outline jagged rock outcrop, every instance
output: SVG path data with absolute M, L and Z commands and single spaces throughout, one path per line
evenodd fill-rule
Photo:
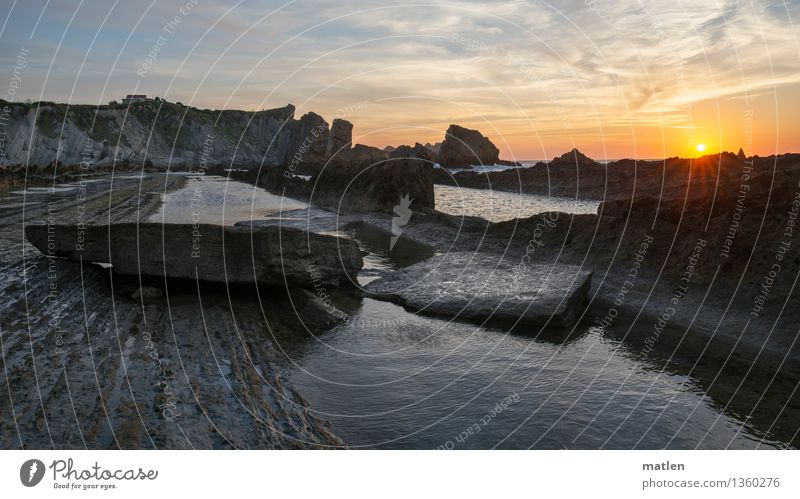
M 467 167 L 478 164 L 487 165 L 495 164 L 499 158 L 499 150 L 492 142 L 478 131 L 451 124 L 439 149 L 439 156 L 438 161 L 441 166 L 449 168 L 456 167 Z
M 310 112 L 303 115 L 299 120 L 292 122 L 291 127 L 291 136 L 288 149 L 291 156 L 284 161 L 291 172 L 295 174 L 306 174 L 313 173 L 324 165 L 328 157 L 330 132 L 328 123 L 318 114 Z
M 745 161 L 747 159 L 745 154 L 742 148 L 740 148 L 737 154 L 737 158 L 741 161 Z
M 362 165 L 367 164 L 373 164 L 384 160 L 388 158 L 390 153 L 389 148 L 381 149 L 374 147 L 361 144 L 356 144 L 350 151 L 350 159 L 351 163 Z
M 150 164 L 158 168 L 203 168 L 215 165 L 281 165 L 296 152 L 290 147 L 297 141 L 293 137 L 298 127 L 293 125 L 295 108 L 291 105 L 275 109 L 255 112 L 202 110 L 160 100 L 140 103 L 129 106 L 115 105 L 101 106 L 60 104 L 43 102 L 30 104 L 1 102 L 9 108 L 9 118 L 4 127 L 6 141 L 4 165 L 47 165 L 56 161 L 67 166 L 81 164 L 88 168 L 100 167 L 121 161 L 127 161 L 141 165 Z
M 349 153 L 352 146 L 352 135 L 353 125 L 349 121 L 338 118 L 332 121 L 326 155 L 331 161 L 338 162 L 349 161 Z
M 352 283 L 363 264 L 359 248 L 352 240 L 312 233 L 292 228 L 244 226 L 226 227 L 211 225 L 141 223 L 125 224 L 76 226 L 72 225 L 27 225 L 26 238 L 45 255 L 63 257 L 75 260 L 110 263 L 118 274 L 176 278 L 235 284 L 251 284 L 312 288 L 317 284 L 336 286 Z
M 623 160 L 614 164 L 615 175 L 611 178 L 607 178 L 607 173 L 612 167 L 612 163 L 607 166 L 593 160 L 576 149 L 574 149 L 547 162 L 539 162 L 531 167 L 510 169 L 492 172 L 459 171 L 454 173 L 438 169 L 434 172 L 435 183 L 471 188 L 488 189 L 584 199 L 604 199 L 611 191 L 615 192 L 624 190 L 624 186 L 629 184 L 635 176 L 636 162 L 629 160 Z
M 551 167 L 570 166 L 579 168 L 596 167 L 602 167 L 601 164 L 582 153 L 577 148 L 573 148 L 572 150 L 555 158 L 547 165 Z
M 437 160 L 441 149 L 442 142 L 437 142 L 433 144 L 429 143 L 426 143 L 425 146 L 433 152 L 437 158 Z
M 157 168 L 186 169 L 226 168 L 283 167 L 295 174 L 306 175 L 316 173 L 336 151 L 340 151 L 336 158 L 347 161 L 353 126 L 345 120 L 335 119 L 332 127 L 318 114 L 310 112 L 295 120 L 295 107 L 290 105 L 280 108 L 255 112 L 201 110 L 161 100 L 133 104 L 129 106 L 117 105 L 98 106 L 57 104 L 45 102 L 32 104 L 0 102 L 1 106 L 8 108 L 7 119 L 4 123 L 5 145 L 0 164 L 39 166 L 57 163 L 63 165 L 97 169 L 121 162 Z
M 411 200 L 410 209 L 414 211 L 432 211 L 435 205 L 432 168 L 434 161 L 432 153 L 422 145 L 417 144 L 413 147 L 401 146 L 393 150 L 388 157 L 380 149 L 357 146 L 351 151 L 351 155 L 359 154 L 359 160 L 352 160 L 346 164 L 331 165 L 312 179 L 314 190 L 310 198 L 311 202 L 319 206 L 345 212 L 369 212 L 378 211 L 392 213 L 395 207 L 400 205 L 403 197 Z

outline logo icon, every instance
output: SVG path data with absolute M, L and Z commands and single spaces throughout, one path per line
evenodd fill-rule
M 409 194 L 406 194 L 401 197 L 399 205 L 394 206 L 393 211 L 395 215 L 392 219 L 392 223 L 391 232 L 392 236 L 390 242 L 390 251 L 391 251 L 402 233 L 404 226 L 408 223 L 412 213 L 409 205 L 414 201 L 409 198 Z
M 43 462 L 37 459 L 30 459 L 23 463 L 20 469 L 20 479 L 23 485 L 27 487 L 33 487 L 39 484 L 43 478 L 45 473 L 45 466 Z

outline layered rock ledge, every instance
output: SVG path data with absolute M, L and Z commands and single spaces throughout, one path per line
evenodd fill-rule
M 592 272 L 581 267 L 569 265 L 539 265 L 513 264 L 500 260 L 498 256 L 467 252 L 456 252 L 432 258 L 385 276 L 369 284 L 366 289 L 373 298 L 395 302 L 417 311 L 459 319 L 483 321 L 502 321 L 528 325 L 570 327 L 579 316 L 591 285 Z
M 233 227 L 199 224 L 121 223 L 123 224 L 78 226 L 72 225 L 28 225 L 25 230 L 28 240 L 45 255 L 94 262 L 110 263 L 119 274 L 178 278 L 237 284 L 254 284 L 272 286 L 294 286 L 312 288 L 316 285 L 338 286 L 352 282 L 363 265 L 360 250 L 354 241 L 334 236 L 311 233 L 295 228 L 240 226 Z

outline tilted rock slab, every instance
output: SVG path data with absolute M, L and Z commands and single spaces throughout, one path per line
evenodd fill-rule
M 127 223 L 123 224 L 82 226 L 72 225 L 28 225 L 25 231 L 28 240 L 44 254 L 89 262 L 111 263 L 115 272 L 123 274 L 157 276 L 239 284 L 284 285 L 309 288 L 347 284 L 354 280 L 363 263 L 359 248 L 354 241 L 334 236 L 311 233 L 296 228 L 237 226 L 233 227 L 202 224 Z
M 455 318 L 483 321 L 492 320 L 531 325 L 569 327 L 578 318 L 590 288 L 592 272 L 573 265 L 528 265 L 523 263 L 500 261 L 498 256 L 463 252 L 438 256 L 390 274 L 367 285 L 366 289 L 373 298 L 395 302 L 417 311 Z

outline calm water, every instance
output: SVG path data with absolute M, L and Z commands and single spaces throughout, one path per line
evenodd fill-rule
M 433 448 L 622 448 L 731 448 L 784 447 L 788 441 L 797 444 L 798 399 L 792 396 L 798 376 L 780 374 L 773 378 L 774 371 L 724 359 L 697 358 L 699 348 L 676 354 L 671 348 L 666 331 L 662 337 L 666 352 L 643 354 L 641 348 L 619 340 L 627 336 L 644 338 L 653 330 L 651 321 L 605 330 L 594 326 L 590 317 L 572 330 L 521 330 L 509 331 L 414 314 L 395 304 L 364 298 L 347 323 L 289 349 L 292 363 L 290 382 L 310 403 L 313 412 L 330 423 L 332 430 L 353 447 L 428 449 Z M 360 279 L 361 285 L 372 280 L 375 269 L 390 270 L 405 267 L 430 256 L 417 247 L 388 249 L 388 235 L 366 230 L 352 234 L 368 254 Z M 499 195 L 492 214 L 495 219 L 518 209 L 518 197 Z M 570 201 L 543 198 L 528 205 L 532 213 L 571 206 Z M 453 194 L 437 190 L 437 201 Z
M 451 186 L 435 185 L 435 196 L 436 210 L 455 215 L 477 216 L 494 222 L 498 222 L 518 218 L 526 218 L 536 214 L 548 211 L 558 211 L 566 213 L 585 214 L 596 214 L 599 202 L 593 201 L 586 201 L 567 198 L 524 194 L 517 194 L 494 190 L 473 189 Z
M 352 446 L 403 448 L 435 448 L 440 446 L 460 448 L 755 448 L 762 439 L 757 432 L 719 411 L 715 401 L 706 396 L 697 379 L 662 370 L 595 327 L 580 326 L 573 332 L 549 332 L 536 337 L 537 331 L 509 332 L 410 314 L 393 304 L 366 299 L 351 322 L 311 341 L 299 353 L 290 382 L 310 403 L 319 416 L 329 421 L 334 432 Z M 762 445 L 773 446 L 771 438 Z
M 284 211 L 306 208 L 306 203 L 270 193 L 252 185 L 219 176 L 208 175 L 204 176 L 189 175 L 185 187 L 164 195 L 161 209 L 150 217 L 150 221 L 170 223 L 202 223 L 224 225 L 232 225 L 240 221 L 259 219 Z

